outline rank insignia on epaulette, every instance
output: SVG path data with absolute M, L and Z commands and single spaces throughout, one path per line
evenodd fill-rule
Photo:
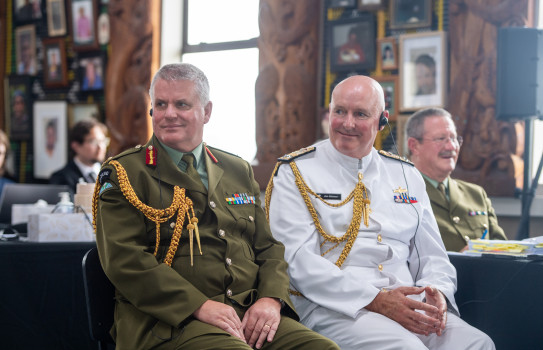
M 306 147 L 290 153 L 278 158 L 279 161 L 284 161 L 288 162 L 296 158 L 311 152 L 315 151 L 317 149 L 313 146 L 309 146 L 311 147 Z
M 151 145 L 150 144 L 147 148 L 146 153 L 146 164 L 152 166 L 156 166 L 156 160 L 157 152 L 155 148 Z
M 414 166 L 414 163 L 407 159 L 396 154 L 388 152 L 383 150 L 379 150 L 378 152 L 379 154 L 388 158 L 394 159 L 408 164 Z
M 255 204 L 255 196 L 251 196 L 246 193 L 233 193 L 231 197 L 227 197 L 225 198 L 226 202 L 230 205 L 249 204 Z

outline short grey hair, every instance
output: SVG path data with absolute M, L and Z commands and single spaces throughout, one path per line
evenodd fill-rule
M 450 119 L 454 124 L 451 114 L 447 111 L 441 108 L 426 108 L 417 111 L 409 118 L 407 122 L 405 127 L 406 139 L 410 137 L 420 140 L 424 137 L 424 123 L 427 118 L 432 117 L 442 117 Z M 408 150 L 408 155 L 412 155 L 409 149 Z
M 424 130 L 423 128 L 425 119 L 429 117 L 434 117 L 434 116 L 447 118 L 453 121 L 451 114 L 447 111 L 441 108 L 426 108 L 418 111 L 413 114 L 408 120 L 405 127 L 407 138 L 412 137 L 420 140 L 423 136 Z
M 168 64 L 161 67 L 155 74 L 150 85 L 149 93 L 152 104 L 154 100 L 154 90 L 156 83 L 159 79 L 167 81 L 175 81 L 186 80 L 194 82 L 196 90 L 200 100 L 200 102 L 204 107 L 209 101 L 209 83 L 207 78 L 203 71 L 191 64 L 187 63 L 176 63 L 172 64 Z

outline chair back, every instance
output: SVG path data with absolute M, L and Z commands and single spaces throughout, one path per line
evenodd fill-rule
M 113 323 L 115 302 L 114 301 L 114 295 L 115 291 L 114 287 L 105 274 L 100 263 L 97 248 L 91 248 L 84 256 L 82 260 L 83 277 L 87 312 L 88 316 L 90 335 L 92 339 L 97 341 L 99 345 L 99 349 L 108 349 L 107 344 L 115 344 L 109 332 Z

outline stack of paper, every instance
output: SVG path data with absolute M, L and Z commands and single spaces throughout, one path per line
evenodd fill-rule
M 543 255 L 543 243 L 532 240 L 525 240 L 521 241 L 513 240 L 489 240 L 477 239 L 475 240 L 471 240 L 468 245 L 469 249 L 466 253 L 481 253 L 490 254 L 511 255 L 524 257 L 530 255 Z

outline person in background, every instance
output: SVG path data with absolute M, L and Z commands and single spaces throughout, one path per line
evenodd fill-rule
M 6 167 L 6 162 L 10 149 L 10 143 L 8 138 L 4 131 L 0 130 L 0 196 L 2 192 L 4 185 L 10 183 L 15 183 L 11 177 L 7 172 Z
M 462 141 L 461 137 L 457 136 L 456 127 L 449 112 L 440 108 L 427 108 L 415 112 L 409 119 L 406 125 L 407 140 L 410 158 L 421 173 L 425 181 L 427 193 L 431 201 L 432 208 L 446 249 L 450 251 L 460 251 L 465 249 L 470 239 L 482 238 L 503 240 L 507 239 L 503 229 L 498 225 L 498 221 L 490 200 L 482 187 L 471 183 L 450 178 L 450 176 L 456 165 Z
M 106 137 L 108 128 L 103 124 L 94 119 L 88 119 L 77 122 L 70 131 L 69 141 L 70 149 L 70 161 L 61 169 L 52 174 L 49 181 L 51 184 L 68 185 L 73 193 L 75 193 L 77 184 L 81 182 L 95 183 L 102 163 L 105 160 L 106 150 L 110 140 Z
M 100 189 L 96 191 L 93 203 L 97 246 L 104 271 L 116 289 L 115 318 L 111 333 L 119 349 L 274 349 L 339 349 L 333 342 L 301 325 L 289 298 L 284 246 L 273 238 L 259 200 L 260 191 L 250 164 L 237 156 L 207 146 L 203 141 L 203 130 L 211 115 L 212 103 L 209 99 L 209 85 L 206 75 L 194 65 L 182 63 L 162 66 L 152 80 L 149 93 L 151 98 L 153 135 L 146 145 L 130 149 L 106 161 L 99 175 Z
M 346 78 L 333 89 L 330 107 L 330 138 L 280 158 L 266 191 L 266 206 L 273 236 L 285 245 L 285 255 L 291 280 L 291 296 L 303 324 L 335 341 L 342 350 L 373 349 L 494 349 L 494 344 L 488 336 L 459 318 L 454 296 L 456 289 L 456 272 L 444 249 L 421 175 L 411 163 L 395 155 L 372 148 L 377 134 L 387 123 L 383 89 L 380 84 L 369 77 L 360 75 Z

